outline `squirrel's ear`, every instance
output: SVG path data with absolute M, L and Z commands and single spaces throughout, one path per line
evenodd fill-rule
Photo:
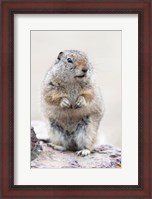
M 57 58 L 59 60 L 60 60 L 63 53 L 64 52 L 60 52 Z

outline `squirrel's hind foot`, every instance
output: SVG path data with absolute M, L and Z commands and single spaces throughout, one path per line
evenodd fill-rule
M 79 156 L 86 156 L 90 154 L 90 150 L 86 149 L 82 149 L 84 150 L 77 151 L 76 154 Z
M 53 144 L 54 143 L 48 143 L 47 146 L 51 147 L 56 150 L 61 151 L 65 151 L 67 149 L 65 147 Z

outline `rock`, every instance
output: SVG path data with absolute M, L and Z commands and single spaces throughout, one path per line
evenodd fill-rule
M 33 160 L 38 157 L 38 156 L 42 150 L 42 146 L 41 146 L 39 141 L 38 138 L 37 139 L 33 126 L 31 129 L 31 160 Z
M 90 155 L 83 157 L 79 156 L 74 152 L 70 151 L 66 151 L 62 152 L 55 150 L 47 145 L 47 143 L 41 141 L 40 143 L 38 139 L 37 139 L 33 129 L 31 129 L 31 158 L 31 168 L 60 168 L 120 168 L 121 166 L 121 150 L 113 146 L 109 145 L 101 145 L 95 148 Z M 40 149 L 42 148 L 43 150 Z

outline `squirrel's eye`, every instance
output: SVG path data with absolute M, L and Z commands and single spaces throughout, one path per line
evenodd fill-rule
M 71 58 L 69 58 L 66 60 L 70 63 L 73 63 Z

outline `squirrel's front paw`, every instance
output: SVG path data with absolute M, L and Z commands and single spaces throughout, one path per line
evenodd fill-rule
M 67 98 L 63 98 L 60 103 L 60 106 L 63 108 L 70 108 L 71 104 L 69 100 Z
M 80 108 L 84 106 L 86 106 L 86 101 L 84 97 L 83 96 L 79 96 L 77 100 L 74 108 Z

